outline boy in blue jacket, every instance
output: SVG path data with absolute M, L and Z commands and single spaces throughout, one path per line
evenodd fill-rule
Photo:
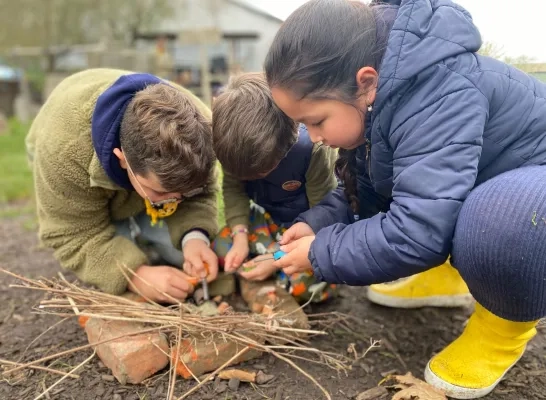
M 523 354 L 530 339 L 536 334 L 537 321 L 546 315 L 546 259 L 542 244 L 546 239 L 546 85 L 503 63 L 477 54 L 482 42 L 469 12 L 450 0 L 402 0 L 399 5 L 369 5 L 345 0 L 310 0 L 293 13 L 280 28 L 265 61 L 265 70 L 275 103 L 291 118 L 307 125 L 312 141 L 343 149 L 338 170 L 345 185 L 328 196 L 321 204 L 303 213 L 282 238 L 286 255 L 274 264 L 289 274 L 312 268 L 318 280 L 355 285 L 371 285 L 370 300 L 396 307 L 457 305 L 469 298 L 463 279 L 478 304 L 461 336 L 430 360 L 425 369 L 425 380 L 457 399 L 472 399 L 488 395 Z M 382 284 L 406 277 L 412 277 L 387 286 Z M 353 222 L 354 209 L 359 211 L 360 220 Z M 455 271 L 445 263 L 450 254 Z
M 279 249 L 278 241 L 283 233 L 297 216 L 322 200 L 337 184 L 333 170 L 337 152 L 330 148 L 311 142 L 305 125 L 299 126 L 275 106 L 263 73 L 245 73 L 233 78 L 213 102 L 213 138 L 214 150 L 224 170 L 223 191 L 227 226 L 221 230 L 213 245 L 226 272 L 238 271 L 241 276 L 250 280 L 264 280 L 275 274 L 277 270 L 273 265 L 273 259 L 257 262 L 252 261 L 242 265 L 250 254 L 258 260 L 263 259 L 263 255 Z M 288 280 L 281 274 L 281 280 L 298 300 L 308 301 L 313 293 L 308 290 L 316 280 L 309 271 L 303 271 Z M 322 301 L 335 294 L 335 285 L 331 285 L 313 296 L 313 301 Z

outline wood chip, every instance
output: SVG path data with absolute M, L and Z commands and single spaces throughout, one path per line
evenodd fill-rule
M 228 383 L 228 386 L 231 391 L 235 392 L 237 391 L 239 387 L 241 382 L 239 379 L 235 378 L 231 378 Z
M 222 371 L 218 374 L 219 379 L 229 380 L 235 378 L 242 382 L 249 382 L 256 383 L 256 373 L 242 370 L 238 369 L 230 369 Z

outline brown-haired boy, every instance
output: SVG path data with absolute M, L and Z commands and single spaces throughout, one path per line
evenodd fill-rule
M 34 175 L 40 238 L 44 245 L 55 250 L 55 255 L 63 267 L 72 271 L 83 281 L 92 284 L 109 293 L 121 294 L 128 288 L 156 301 L 171 302 L 185 298 L 193 289 L 191 276 L 207 262 L 210 270 L 209 281 L 217 275 L 217 257 L 210 248 L 209 237 L 217 232 L 217 222 L 215 157 L 212 148 L 211 119 L 210 110 L 187 90 L 151 75 L 106 69 L 91 69 L 68 77 L 56 87 L 34 121 L 27 138 L 27 148 Z M 146 242 L 168 265 L 152 266 L 147 254 L 141 249 Z M 121 265 L 137 273 L 129 284 L 121 271 Z M 143 280 L 156 287 L 158 291 L 145 284 Z M 183 265 L 187 275 L 179 269 Z
M 278 249 L 277 241 L 298 215 L 321 201 L 324 196 L 338 185 L 333 171 L 338 152 L 319 144 L 313 144 L 304 125 L 298 125 L 274 105 L 264 74 L 258 73 L 246 73 L 232 78 L 213 103 L 213 134 L 214 150 L 224 170 L 223 189 L 227 227 L 221 230 L 212 245 L 228 273 L 239 269 L 239 275 L 251 280 L 264 280 L 276 272 L 271 260 L 247 263 L 240 268 L 249 255 L 258 256 Z M 308 300 L 310 296 L 309 287 L 315 282 L 311 274 L 300 274 L 289 278 L 282 277 L 294 296 L 302 300 Z M 333 287 L 327 287 L 312 300 L 324 300 L 335 292 Z

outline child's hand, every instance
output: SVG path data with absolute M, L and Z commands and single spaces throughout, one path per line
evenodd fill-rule
M 264 256 L 259 256 L 242 265 L 243 269 L 239 273 L 239 275 L 248 280 L 255 281 L 262 281 L 267 279 L 273 275 L 277 269 L 274 265 L 274 261 L 273 259 L 262 261 L 258 263 L 253 262 L 264 258 Z M 249 269 L 245 273 L 245 267 Z
M 233 244 L 231 248 L 226 255 L 224 259 L 224 270 L 227 272 L 233 272 L 237 270 L 241 265 L 245 261 L 249 254 L 248 235 L 236 235 L 233 239 Z
M 314 236 L 315 234 L 312 229 L 308 224 L 302 222 L 298 222 L 291 227 L 283 234 L 281 239 L 279 243 L 282 245 L 286 245 L 290 243 L 303 237 L 310 236 Z
M 208 246 L 206 242 L 200 239 L 191 239 L 186 242 L 183 249 L 184 260 L 183 269 L 188 275 L 201 279 L 206 278 L 208 282 L 215 280 L 218 274 L 218 258 L 212 249 Z M 208 264 L 208 274 L 205 267 L 204 263 Z
M 176 300 L 183 301 L 194 289 L 192 282 L 195 278 L 191 278 L 183 272 L 173 267 L 165 266 L 152 266 L 142 265 L 135 272 L 137 276 L 133 276 L 128 286 L 129 290 L 156 302 L 163 303 L 176 303 Z
M 308 257 L 311 245 L 315 238 L 315 234 L 311 236 L 305 236 L 286 245 L 281 247 L 281 250 L 287 253 L 273 264 L 275 268 L 281 268 L 287 275 L 291 275 L 295 273 L 300 273 L 311 270 L 313 269 Z

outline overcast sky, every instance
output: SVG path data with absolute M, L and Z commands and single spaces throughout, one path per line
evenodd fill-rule
M 545 10 L 541 11 L 536 4 L 543 4 L 543 0 L 519 0 L 515 2 L 488 0 L 454 0 L 464 7 L 472 14 L 474 21 L 480 30 L 484 40 L 494 42 L 502 46 L 507 56 L 516 57 L 522 55 L 533 57 L 540 62 L 546 62 L 546 44 L 543 40 L 546 36 L 546 7 L 542 6 Z M 306 0 L 251 0 L 252 4 L 262 8 L 272 14 L 284 19 L 295 9 Z

